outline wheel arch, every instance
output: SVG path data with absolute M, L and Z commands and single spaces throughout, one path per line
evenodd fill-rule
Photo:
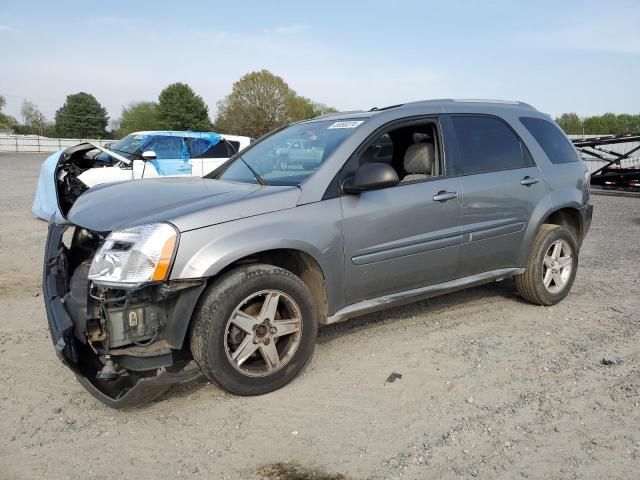
M 206 279 L 206 287 L 201 290 L 196 301 L 196 305 L 200 303 L 207 288 L 218 280 L 224 274 L 241 266 L 261 263 L 276 266 L 289 271 L 298 276 L 309 289 L 317 306 L 318 314 L 317 324 L 325 324 L 329 313 L 329 297 L 325 273 L 321 265 L 314 255 L 300 248 L 288 247 L 284 248 L 271 248 L 257 249 L 251 253 L 229 257 L 210 266 L 202 277 Z M 182 340 L 183 348 L 187 347 L 189 335 L 194 319 L 193 314 L 184 325 Z
M 584 237 L 584 230 L 583 219 L 581 213 L 581 205 L 577 203 L 571 203 L 555 206 L 553 206 L 548 202 L 545 204 L 540 204 L 532 216 L 526 232 L 521 253 L 519 257 L 519 266 L 524 267 L 526 263 L 535 238 L 543 224 L 554 224 L 564 226 L 570 230 L 574 236 L 579 248 Z
M 272 248 L 257 251 L 243 256 L 229 262 L 216 273 L 208 278 L 208 283 L 213 283 L 221 275 L 235 268 L 245 265 L 260 263 L 276 266 L 289 271 L 298 276 L 309 289 L 317 306 L 319 315 L 318 324 L 324 323 L 328 315 L 328 302 L 325 273 L 317 259 L 311 254 L 299 248 Z
M 553 224 L 563 226 L 569 230 L 573 235 L 580 248 L 584 237 L 584 230 L 583 219 L 579 208 L 575 206 L 564 206 L 554 210 L 547 215 L 538 226 L 538 230 L 542 224 Z

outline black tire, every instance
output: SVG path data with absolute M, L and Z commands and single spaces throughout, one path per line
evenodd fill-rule
M 217 280 L 205 290 L 194 314 L 191 336 L 191 349 L 193 357 L 207 378 L 219 385 L 230 393 L 246 396 L 265 394 L 280 388 L 297 376 L 312 358 L 318 327 L 317 323 L 318 313 L 313 297 L 308 288 L 296 275 L 282 268 L 264 264 L 254 264 L 235 269 L 227 273 Z M 283 292 L 291 298 L 299 308 L 302 319 L 301 335 L 297 348 L 285 365 L 274 373 L 259 377 L 252 377 L 242 373 L 233 365 L 227 353 L 226 341 L 227 335 L 227 323 L 233 312 L 248 296 L 267 289 L 271 289 Z
M 514 277 L 518 293 L 526 300 L 535 304 L 548 306 L 556 304 L 568 294 L 574 281 L 578 265 L 578 256 L 579 250 L 576 240 L 570 231 L 563 226 L 551 224 L 542 224 L 533 242 L 527 263 L 525 272 Z M 563 287 L 558 292 L 551 292 L 545 287 L 543 279 L 544 259 L 546 253 L 554 243 L 559 240 L 566 241 L 571 251 L 572 262 L 570 274 Z

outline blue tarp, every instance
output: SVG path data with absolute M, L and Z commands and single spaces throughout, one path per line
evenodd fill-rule
M 64 150 L 60 150 L 47 158 L 43 164 L 40 170 L 35 198 L 31 210 L 32 214 L 42 219 L 49 220 L 54 213 L 57 220 L 63 221 L 63 217 L 58 207 L 55 182 L 55 173 L 60 156 Z
M 140 155 L 143 151 L 152 150 L 156 153 L 156 159 L 150 161 L 160 176 L 179 175 L 191 175 L 191 166 L 189 161 L 192 156 L 198 156 L 222 140 L 219 134 L 212 132 L 171 131 L 135 132 L 131 136 L 142 136 L 137 152 Z M 30 212 L 37 217 L 48 220 L 55 214 L 57 220 L 64 220 L 58 206 L 55 181 L 55 173 L 60 156 L 64 150 L 60 150 L 46 159 L 41 168 L 39 176 L 35 198 Z M 117 144 L 126 140 L 129 136 L 113 145 L 115 151 Z
M 178 175 L 191 175 L 191 169 L 190 158 L 204 152 L 221 141 L 222 137 L 214 132 L 188 132 L 157 131 L 144 134 L 141 143 L 141 152 L 151 150 L 156 153 L 156 159 L 150 162 L 155 168 L 159 176 Z

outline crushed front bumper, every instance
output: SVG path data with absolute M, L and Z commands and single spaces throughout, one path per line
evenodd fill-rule
M 91 347 L 76 326 L 67 304 L 70 292 L 70 273 L 69 251 L 62 241 L 63 235 L 70 225 L 66 224 L 57 224 L 52 221 L 49 225 L 49 229 L 45 252 L 43 275 L 43 292 L 49 328 L 56 353 L 62 362 L 73 371 L 79 381 L 94 397 L 113 408 L 125 408 L 143 404 L 153 400 L 169 389 L 174 384 L 192 381 L 201 375 L 200 371 L 197 367 L 178 371 L 165 363 L 151 370 L 147 367 L 139 368 L 140 371 L 129 371 L 121 378 L 107 382 L 96 379 L 96 373 L 101 367 L 99 357 Z M 204 280 L 180 291 L 168 305 L 172 305 L 162 326 L 162 339 L 168 347 L 178 351 L 182 346 L 188 323 L 198 298 L 205 285 Z M 143 355 L 132 360 L 153 365 L 154 358 Z M 171 354 L 165 354 L 162 359 L 171 359 Z

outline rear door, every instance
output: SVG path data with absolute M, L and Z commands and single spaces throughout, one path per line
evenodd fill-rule
M 448 115 L 444 122 L 447 145 L 452 146 L 451 153 L 456 174 L 460 176 L 463 196 L 461 206 L 461 222 L 464 241 L 460 255 L 460 276 L 467 276 L 498 269 L 520 267 L 518 260 L 526 227 L 535 208 L 546 200 L 546 187 L 542 175 L 522 141 L 503 119 L 487 115 Z

